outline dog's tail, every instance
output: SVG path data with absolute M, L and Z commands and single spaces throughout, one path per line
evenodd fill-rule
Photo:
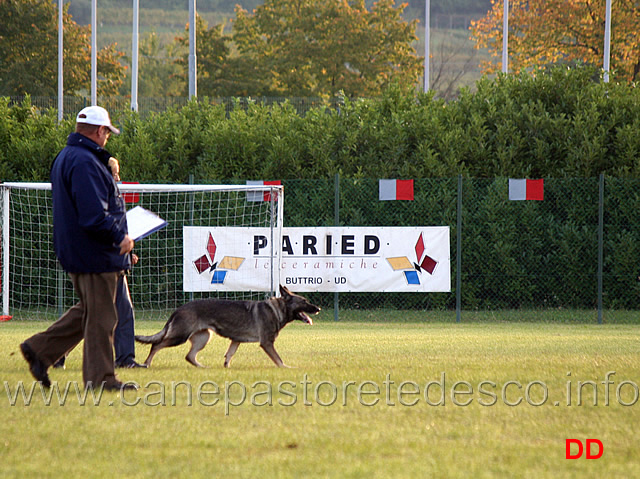
M 166 327 L 164 329 L 157 333 L 153 335 L 147 336 L 139 335 L 135 335 L 135 341 L 146 344 L 157 344 L 161 342 L 164 337 L 166 333 Z
M 174 313 L 167 322 L 162 330 L 157 333 L 153 335 L 147 336 L 139 335 L 135 335 L 135 341 L 146 344 L 159 344 L 163 340 L 166 335 L 175 313 Z

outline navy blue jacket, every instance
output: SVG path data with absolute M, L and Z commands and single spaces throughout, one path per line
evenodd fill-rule
M 121 255 L 119 245 L 127 232 L 126 211 L 124 203 L 108 166 L 109 153 L 91 140 L 78 133 L 73 133 L 68 136 L 67 145 L 58 155 L 54 161 L 51 171 L 51 179 L 53 200 L 54 250 L 64 270 L 70 273 L 98 273 L 128 270 L 131 266 L 129 254 Z

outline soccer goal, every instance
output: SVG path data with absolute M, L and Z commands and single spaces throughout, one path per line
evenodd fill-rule
M 282 233 L 284 192 L 281 185 L 176 185 L 120 184 L 120 190 L 129 209 L 140 206 L 158 215 L 168 223 L 166 227 L 136 242 L 134 252 L 140 259 L 128 275 L 136 318 L 165 319 L 174 308 L 190 300 L 213 297 L 233 299 L 263 299 L 278 293 Z M 2 294 L 2 314 L 18 319 L 54 319 L 77 301 L 70 279 L 60 266 L 53 250 L 53 237 L 51 187 L 49 183 L 0 183 L 0 228 L 2 235 L 0 258 Z

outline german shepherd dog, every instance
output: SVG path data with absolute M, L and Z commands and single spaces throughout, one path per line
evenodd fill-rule
M 273 297 L 264 301 L 204 299 L 192 301 L 181 306 L 172 314 L 162 330 L 151 336 L 134 336 L 137 342 L 153 345 L 144 364 L 150 366 L 154 356 L 161 349 L 182 344 L 189 340 L 191 344 L 191 348 L 186 357 L 187 361 L 197 367 L 204 367 L 197 360 L 196 356 L 207 344 L 211 337 L 211 331 L 232 341 L 225 355 L 224 367 L 229 367 L 232 358 L 241 343 L 252 342 L 259 342 L 261 347 L 278 367 L 287 367 L 274 348 L 274 342 L 280 330 L 293 320 L 298 320 L 311 325 L 313 320 L 307 314 L 317 314 L 321 309 L 301 296 L 290 292 L 286 287 L 280 286 L 281 297 Z

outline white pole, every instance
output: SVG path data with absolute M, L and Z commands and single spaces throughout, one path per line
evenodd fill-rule
M 91 29 L 91 105 L 97 105 L 97 0 L 92 0 Z
M 189 98 L 197 96 L 197 73 L 196 50 L 196 0 L 189 0 L 189 56 L 188 60 L 189 76 Z
M 131 110 L 138 112 L 138 58 L 139 20 L 139 0 L 133 0 L 133 21 L 132 44 L 132 69 L 131 98 Z
M 9 262 L 10 258 L 9 242 L 10 238 L 9 224 L 10 217 L 9 212 L 10 190 L 8 187 L 2 187 L 2 205 L 3 209 L 2 214 L 2 222 L 3 226 L 2 231 L 2 253 L 3 257 L 2 264 L 2 281 L 3 315 L 9 315 L 9 274 L 10 266 Z
M 604 76 L 603 78 L 605 83 L 609 82 L 610 60 L 610 47 L 611 25 L 611 0 L 606 0 L 605 28 L 604 41 L 604 57 L 603 62 Z
M 58 3 L 58 75 L 58 122 L 62 122 L 64 111 L 63 113 L 64 105 L 63 100 L 64 96 L 63 81 L 63 0 L 59 0 Z
M 508 0 L 504 0 L 503 3 L 503 40 L 502 63 L 502 72 L 507 74 L 508 70 L 508 24 L 509 8 L 509 4 Z
M 424 92 L 428 92 L 430 85 L 430 20 L 430 0 L 425 0 L 425 43 L 424 78 Z

